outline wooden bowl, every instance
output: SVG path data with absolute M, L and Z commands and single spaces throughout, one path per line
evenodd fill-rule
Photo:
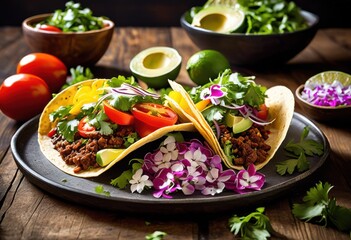
M 112 39 L 114 28 L 114 23 L 109 20 L 104 20 L 105 27 L 103 29 L 84 32 L 70 32 L 68 33 L 52 32 L 35 29 L 33 26 L 51 15 L 52 14 L 43 14 L 39 15 L 33 16 L 24 20 L 22 24 L 22 28 L 25 40 L 33 52 L 42 52 L 54 55 L 63 61 L 67 67 L 74 67 L 78 65 L 87 66 L 93 65 L 100 60 L 106 51 Z
M 330 121 L 339 122 L 343 122 L 348 121 L 351 117 L 351 105 L 334 107 L 320 106 L 315 105 L 308 102 L 301 97 L 301 94 L 304 89 L 305 84 L 302 84 L 296 89 L 295 94 L 297 102 L 305 114 L 309 117 L 315 120 L 323 122 L 332 122 Z

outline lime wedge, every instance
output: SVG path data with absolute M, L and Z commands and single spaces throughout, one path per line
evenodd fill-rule
M 96 162 L 102 167 L 106 166 L 119 156 L 125 149 L 103 149 L 99 151 L 98 151 L 96 155 Z
M 313 76 L 306 81 L 305 85 L 314 84 L 321 84 L 326 83 L 331 84 L 336 80 L 338 81 L 345 86 L 351 85 L 351 75 L 348 74 L 343 72 L 337 71 L 326 71 L 317 74 Z

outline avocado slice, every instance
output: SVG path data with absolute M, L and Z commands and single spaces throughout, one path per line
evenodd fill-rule
M 245 15 L 242 10 L 225 6 L 218 5 L 214 5 L 203 9 L 194 15 L 192 23 L 193 26 L 220 33 L 225 33 L 240 32 L 240 31 L 244 25 L 245 19 Z
M 245 131 L 249 129 L 251 127 L 253 123 L 249 118 L 245 118 L 240 116 L 236 116 L 229 113 L 228 112 L 225 116 L 225 124 L 229 127 L 231 127 L 234 134 L 240 133 Z
M 138 79 L 146 83 L 148 87 L 160 89 L 169 86 L 168 80 L 175 80 L 179 74 L 181 66 L 182 58 L 179 54 L 174 48 L 166 47 L 152 47 L 144 50 L 139 53 L 131 60 L 130 65 L 130 69 L 133 75 Z

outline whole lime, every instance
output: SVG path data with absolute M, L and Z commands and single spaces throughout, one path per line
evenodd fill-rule
M 208 50 L 202 50 L 196 53 L 190 57 L 187 63 L 186 69 L 191 80 L 198 85 L 203 85 L 207 83 L 212 79 L 217 78 L 220 73 L 226 69 L 230 68 L 230 64 L 228 60 L 221 52 L 214 50 L 206 49 Z

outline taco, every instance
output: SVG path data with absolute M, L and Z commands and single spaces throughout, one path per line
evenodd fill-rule
M 192 122 L 185 122 L 170 108 L 164 105 L 162 97 L 158 94 L 143 90 L 134 83 L 134 77 L 126 78 L 119 76 L 118 78 L 106 79 L 92 79 L 70 86 L 55 96 L 44 109 L 39 119 L 38 140 L 41 151 L 50 162 L 63 171 L 74 176 L 85 177 L 95 177 L 106 171 L 129 154 L 145 144 L 160 138 L 168 133 L 176 131 L 196 131 Z
M 170 105 L 177 109 L 191 121 L 197 121 L 193 124 L 222 159 L 227 167 L 239 170 L 245 168 L 251 163 L 255 164 L 257 170 L 265 166 L 272 158 L 285 138 L 293 116 L 294 108 L 294 97 L 291 91 L 285 86 L 275 86 L 269 89 L 254 82 L 255 76 L 245 77 L 237 73 L 233 73 L 228 69 L 205 85 L 192 88 L 191 90 L 187 91 L 180 85 L 174 82 L 170 82 L 171 88 L 182 96 L 181 100 L 170 95 L 167 99 Z M 199 103 L 202 103 L 202 108 L 198 107 Z

